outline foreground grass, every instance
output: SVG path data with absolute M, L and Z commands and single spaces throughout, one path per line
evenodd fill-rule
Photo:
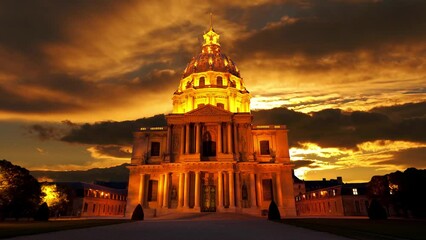
M 100 226 L 116 224 L 122 223 L 129 222 L 129 220 L 116 219 L 90 219 L 86 220 L 62 220 L 58 221 L 38 222 L 16 222 L 12 221 L 6 222 L 0 222 L 0 238 L 7 238 L 25 235 L 30 235 L 50 232 L 66 230 L 82 228 L 86 228 Z
M 318 218 L 316 219 L 288 219 L 282 220 L 282 223 L 288 224 L 311 229 L 324 232 L 327 232 L 355 239 L 366 240 L 378 239 L 378 240 L 401 239 L 412 239 L 416 240 L 425 239 L 426 233 L 426 220 L 412 220 L 398 219 L 380 220 L 358 219 L 322 219 Z

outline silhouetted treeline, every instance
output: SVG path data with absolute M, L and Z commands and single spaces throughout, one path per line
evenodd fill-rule
M 407 168 L 404 172 L 398 171 L 382 176 L 373 176 L 368 185 L 369 195 L 370 198 L 378 200 L 385 208 L 390 216 L 425 218 L 426 216 L 426 195 L 424 194 L 426 191 L 426 170 L 420 170 L 413 168 Z

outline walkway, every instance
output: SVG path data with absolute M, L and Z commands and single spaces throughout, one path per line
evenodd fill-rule
M 268 221 L 263 218 L 234 214 L 221 214 L 217 213 L 213 214 L 188 215 L 170 215 L 154 220 L 150 220 L 98 227 L 63 231 L 37 235 L 20 237 L 14 239 L 48 240 L 50 239 L 73 240 L 80 240 L 84 239 L 99 240 L 117 239 L 124 240 L 138 239 L 149 240 L 172 240 L 176 239 L 193 240 L 210 240 L 242 239 L 246 240 L 273 239 L 299 240 L 303 239 L 328 240 L 342 240 L 347 238 L 340 237 L 332 234 L 314 231 L 297 227 Z

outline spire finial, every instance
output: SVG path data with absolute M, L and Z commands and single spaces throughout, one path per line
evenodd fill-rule
M 213 15 L 211 11 L 210 13 L 210 30 L 214 29 L 213 28 L 213 19 L 212 15 Z

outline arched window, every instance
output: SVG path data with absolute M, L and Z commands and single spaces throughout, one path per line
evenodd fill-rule
M 221 76 L 218 76 L 216 80 L 217 81 L 217 85 L 218 87 L 222 87 L 223 85 L 223 81 Z
M 199 82 L 199 87 L 204 87 L 205 85 L 205 77 L 200 77 Z

